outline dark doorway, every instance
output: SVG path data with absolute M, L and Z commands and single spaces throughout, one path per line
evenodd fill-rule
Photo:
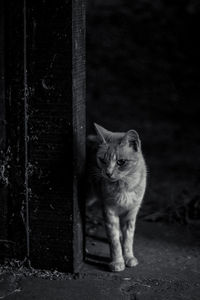
M 94 134 L 93 121 L 112 131 L 125 131 L 132 128 L 137 130 L 141 136 L 143 150 L 149 171 L 147 191 L 138 220 L 139 224 L 136 228 L 136 236 L 140 239 L 145 226 L 154 226 L 158 222 L 170 224 L 172 227 L 181 224 L 184 232 L 189 226 L 197 225 L 200 214 L 200 164 L 199 155 L 200 147 L 199 124 L 200 104 L 199 65 L 200 67 L 198 38 L 195 32 L 200 25 L 199 12 L 199 4 L 195 1 L 130 1 L 104 1 L 97 0 L 88 2 L 87 39 L 87 128 L 89 134 Z M 86 240 L 88 257 L 95 265 L 100 255 L 104 264 L 109 260 L 108 246 L 103 227 L 103 220 L 98 206 L 92 205 L 87 210 L 86 229 L 87 235 Z M 135 242 L 137 248 L 137 237 Z

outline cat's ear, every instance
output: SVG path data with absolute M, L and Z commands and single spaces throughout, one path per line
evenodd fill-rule
M 94 124 L 94 125 L 98 138 L 101 143 L 107 143 L 106 140 L 110 139 L 111 135 L 112 135 L 112 133 L 101 126 L 95 123 Z
M 129 130 L 125 135 L 122 140 L 122 144 L 123 143 L 127 144 L 127 142 L 129 146 L 133 147 L 133 148 L 137 153 L 141 147 L 141 143 L 138 133 L 134 130 Z

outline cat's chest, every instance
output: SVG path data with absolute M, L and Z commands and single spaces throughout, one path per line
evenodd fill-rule
M 123 208 L 128 208 L 134 205 L 135 202 L 137 202 L 137 196 L 134 189 L 131 189 L 127 184 L 123 183 L 118 183 L 114 184 L 107 184 L 102 187 L 103 200 L 105 204 L 117 206 Z

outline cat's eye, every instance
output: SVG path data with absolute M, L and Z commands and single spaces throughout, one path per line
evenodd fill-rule
M 103 158 L 99 157 L 99 161 L 103 164 L 106 164 L 106 162 Z
M 119 166 L 123 166 L 125 164 L 126 160 L 122 159 L 118 160 L 117 161 L 117 165 Z

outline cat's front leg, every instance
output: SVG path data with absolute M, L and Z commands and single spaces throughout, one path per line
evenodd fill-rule
M 123 218 L 121 221 L 121 225 L 123 237 L 122 245 L 125 264 L 128 267 L 133 267 L 137 265 L 138 264 L 138 260 L 137 259 L 134 255 L 133 250 L 133 245 L 135 229 L 136 217 L 137 213 L 135 210 L 127 220 L 126 217 L 123 221 Z
M 109 265 L 111 271 L 116 272 L 123 271 L 125 268 L 124 257 L 123 259 L 122 249 L 120 241 L 120 227 L 119 218 L 113 210 L 109 208 L 105 208 L 104 210 L 105 216 L 105 223 L 107 234 L 107 235 L 109 242 L 110 250 L 111 262 Z

